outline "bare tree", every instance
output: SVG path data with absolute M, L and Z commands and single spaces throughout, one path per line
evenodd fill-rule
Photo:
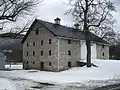
M 27 21 L 23 27 L 19 26 L 17 26 L 14 28 L 13 28 L 16 32 L 15 31 L 16 35 L 17 35 L 26 33 L 31 25 L 35 19 L 35 17 L 34 17 L 31 19 L 27 20 Z
M 17 17 L 26 15 L 27 14 L 28 15 L 35 5 L 42 1 L 43 0 L 0 0 L 0 21 L 3 20 L 14 21 L 12 22 L 16 21 Z
M 114 7 L 113 3 L 107 0 L 69 0 L 70 2 L 71 9 L 66 13 L 72 13 L 72 14 L 74 18 L 75 22 L 79 23 L 80 26 L 83 31 L 84 31 L 85 35 L 86 42 L 87 54 L 87 67 L 91 67 L 91 39 L 89 33 L 90 35 L 90 31 L 99 32 L 99 33 L 103 33 L 102 30 L 108 30 L 113 28 L 111 26 L 114 22 L 113 18 L 111 12 L 111 11 L 115 11 L 115 7 Z

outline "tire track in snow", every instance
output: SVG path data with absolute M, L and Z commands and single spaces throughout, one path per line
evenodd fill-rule
M 7 89 L 7 90 L 29 90 L 29 88 L 33 87 L 33 86 L 40 86 L 40 84 L 36 82 L 34 82 L 30 80 L 23 79 L 18 77 L 18 78 L 14 78 L 14 77 L 4 77 L 4 76 L 0 76 L 1 79 L 4 79 L 5 83 L 8 81 L 9 82 L 8 84 L 9 84 L 8 87 L 5 88 L 6 89 L 6 88 L 11 88 L 11 89 Z M 12 89 L 12 88 L 14 88 Z M 12 86 L 11 85 L 12 85 Z M 11 86 L 11 87 L 10 86 Z

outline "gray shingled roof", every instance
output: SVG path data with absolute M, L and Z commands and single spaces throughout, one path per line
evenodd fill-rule
M 57 24 L 56 26 L 56 24 L 45 21 L 40 20 L 36 19 L 35 20 L 32 25 L 31 27 L 35 25 L 34 23 L 38 22 L 38 23 L 46 28 L 56 36 L 64 37 L 77 39 L 84 40 L 85 40 L 85 35 L 83 31 L 77 30 L 73 28 L 68 27 L 60 25 Z M 100 43 L 108 44 L 110 43 L 108 43 L 99 37 L 92 33 L 90 33 L 91 41 L 92 41 Z M 29 34 L 30 32 L 30 30 L 29 30 L 24 38 L 23 37 L 22 43 L 23 43 Z
M 44 21 L 40 20 L 37 19 L 38 22 L 43 25 L 55 35 L 57 36 L 71 38 L 83 40 L 85 40 L 85 35 L 83 31 L 77 30 L 73 28 L 68 27 L 60 25 L 56 25 L 56 24 Z M 101 38 L 92 33 L 90 33 L 91 41 L 102 43 L 108 44 L 110 43 L 108 43 Z

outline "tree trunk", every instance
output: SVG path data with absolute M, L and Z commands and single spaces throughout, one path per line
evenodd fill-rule
M 86 4 L 86 9 L 84 11 L 84 29 L 86 42 L 87 56 L 86 55 L 87 63 L 87 67 L 91 67 L 91 44 L 90 41 L 91 43 L 90 39 L 89 30 L 87 22 L 88 23 L 87 17 L 88 11 L 88 0 L 85 0 Z
M 91 67 L 91 44 L 90 39 L 89 32 L 87 32 L 85 33 L 86 43 L 87 54 L 86 58 L 87 56 L 87 67 Z

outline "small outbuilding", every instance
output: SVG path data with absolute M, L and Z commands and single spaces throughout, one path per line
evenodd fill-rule
M 4 70 L 5 68 L 5 63 L 6 57 L 1 51 L 0 54 L 0 70 Z

